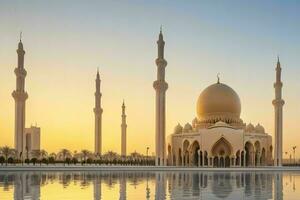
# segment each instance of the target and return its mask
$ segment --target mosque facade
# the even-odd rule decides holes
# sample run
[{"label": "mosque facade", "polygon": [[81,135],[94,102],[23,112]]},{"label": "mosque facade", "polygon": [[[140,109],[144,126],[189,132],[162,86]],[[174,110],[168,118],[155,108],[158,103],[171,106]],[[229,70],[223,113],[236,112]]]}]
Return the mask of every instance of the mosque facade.
[{"label": "mosque facade", "polygon": [[168,85],[165,80],[165,69],[167,65],[164,55],[164,48],[165,42],[163,39],[162,31],[160,31],[159,38],[157,42],[158,48],[158,58],[156,59],[157,71],[157,79],[153,85],[156,92],[156,165],[207,167],[242,167],[265,166],[271,165],[282,166],[282,109],[284,102],[281,98],[282,91],[281,72],[281,66],[278,58],[276,70],[276,82],[274,83],[275,93],[275,98],[272,103],[275,109],[275,151],[273,160],[273,153],[272,136],[267,133],[261,124],[246,123],[240,118],[242,108],[240,99],[237,93],[230,86],[220,82],[219,77],[217,82],[204,89],[198,98],[196,109],[197,116],[189,123],[176,125],[173,132],[167,137],[165,137],[165,123],[166,119],[165,112],[165,104],[166,92]]}]

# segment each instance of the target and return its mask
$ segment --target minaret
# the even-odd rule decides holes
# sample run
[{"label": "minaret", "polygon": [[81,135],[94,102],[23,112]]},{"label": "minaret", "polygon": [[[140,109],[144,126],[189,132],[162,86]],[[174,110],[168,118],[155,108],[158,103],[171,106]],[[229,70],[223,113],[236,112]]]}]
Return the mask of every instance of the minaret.
[{"label": "minaret", "polygon": [[95,118],[95,153],[101,155],[102,145],[102,116],[103,110],[101,107],[101,97],[102,95],[100,91],[100,84],[101,82],[99,72],[97,69],[96,85],[95,100],[95,106],[94,110]]},{"label": "minaret", "polygon": [[126,138],[127,126],[126,121],[125,106],[124,100],[123,99],[122,109],[122,113],[121,118],[122,116],[121,132],[121,156],[125,157],[126,155],[126,143],[127,145]]},{"label": "minaret", "polygon": [[272,103],[273,103],[275,111],[275,144],[274,161],[274,165],[277,166],[282,166],[282,140],[283,120],[283,106],[285,102],[282,98],[282,85],[283,85],[281,81],[281,67],[279,57],[278,58],[276,70],[276,82],[274,83],[275,93],[275,98]]},{"label": "minaret", "polygon": [[25,151],[25,140],[24,136],[25,126],[25,103],[28,96],[27,92],[25,90],[25,78],[27,74],[26,70],[24,68],[24,57],[25,53],[21,39],[21,33],[20,35],[20,40],[18,46],[17,52],[18,56],[18,64],[17,68],[15,68],[14,72],[16,76],[16,90],[13,91],[12,95],[15,101],[15,148],[17,151],[19,156],[20,155]]},{"label": "minaret", "polygon": [[166,95],[165,95],[167,88],[168,90],[168,85],[165,81],[165,67],[167,66],[167,62],[164,58],[164,47],[165,43],[163,39],[162,29],[161,31],[160,29],[159,38],[157,42],[158,48],[158,58],[156,59],[157,71],[157,79],[158,80],[154,81],[153,86],[156,92],[156,139],[155,143],[156,147],[156,157],[155,162],[156,166],[162,166],[166,164],[165,155],[165,123],[166,107],[165,103],[166,99]]}]

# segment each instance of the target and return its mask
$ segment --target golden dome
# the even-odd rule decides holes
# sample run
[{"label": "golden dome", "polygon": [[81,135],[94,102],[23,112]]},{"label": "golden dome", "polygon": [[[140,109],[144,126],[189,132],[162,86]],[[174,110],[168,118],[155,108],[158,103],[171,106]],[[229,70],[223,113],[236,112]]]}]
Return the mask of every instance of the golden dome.
[{"label": "golden dome", "polygon": [[197,115],[200,121],[215,122],[219,121],[223,121],[227,123],[234,123],[240,121],[241,105],[239,97],[235,91],[230,87],[225,84],[219,83],[211,85],[204,90],[200,95],[197,102]]}]

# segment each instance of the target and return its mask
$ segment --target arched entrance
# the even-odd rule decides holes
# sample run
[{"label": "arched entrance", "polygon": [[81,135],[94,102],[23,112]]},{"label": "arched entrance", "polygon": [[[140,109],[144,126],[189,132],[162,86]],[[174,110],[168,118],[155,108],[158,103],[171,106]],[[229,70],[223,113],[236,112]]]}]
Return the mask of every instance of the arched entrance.
[{"label": "arched entrance", "polygon": [[178,153],[178,166],[181,166],[182,164],[182,153],[181,148],[179,148]]},{"label": "arched entrance", "polygon": [[246,166],[253,166],[254,162],[254,147],[252,143],[248,141],[247,143],[246,141],[245,148],[246,164],[245,162]]},{"label": "arched entrance", "polygon": [[[213,146],[211,151],[213,156],[214,156],[214,167],[230,167],[230,158],[232,151],[232,147],[228,141],[223,137],[221,137]],[[216,161],[217,160],[219,161]]]},{"label": "arched entrance", "polygon": [[190,144],[188,140],[185,140],[183,144],[183,151],[184,155],[183,156],[183,164],[184,166],[188,166],[189,164],[189,148]]},{"label": "arched entrance", "polygon": [[219,158],[218,157],[214,157],[213,161],[213,165],[214,167],[218,167],[219,165]]},{"label": "arched entrance", "polygon": [[230,158],[231,157],[227,156],[225,158],[225,166],[223,167],[230,167]]},{"label": "arched entrance", "polygon": [[192,159],[192,165],[195,166],[199,166],[199,154],[200,146],[198,142],[199,141],[194,141],[191,147]]}]

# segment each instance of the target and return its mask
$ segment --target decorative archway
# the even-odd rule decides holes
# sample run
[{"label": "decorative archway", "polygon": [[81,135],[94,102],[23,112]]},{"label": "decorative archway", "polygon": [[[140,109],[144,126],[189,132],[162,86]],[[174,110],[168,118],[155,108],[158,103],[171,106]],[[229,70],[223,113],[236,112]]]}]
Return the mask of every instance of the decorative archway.
[{"label": "decorative archway", "polygon": [[183,158],[183,164],[184,166],[188,166],[189,164],[189,150],[190,142],[187,140],[185,140],[183,144],[183,155],[184,153]]},{"label": "decorative archway", "polygon": [[194,141],[192,145],[191,144],[191,149],[190,149],[192,156],[192,165],[195,166],[199,166],[199,156],[200,158],[199,154],[200,146],[198,142],[199,141]]},{"label": "decorative archway", "polygon": [[260,153],[261,149],[260,150],[261,146],[260,148],[260,142],[258,141],[256,141],[254,145],[255,149],[255,166],[259,166],[260,164],[260,155],[261,151]]},{"label": "decorative archway", "polygon": [[245,143],[245,155],[246,159],[245,166],[253,166],[254,162],[254,148],[253,144],[249,141]]},{"label": "decorative archway", "polygon": [[230,167],[230,158],[231,157],[227,156],[225,158],[225,163],[224,167]]},{"label": "decorative archway", "polygon": [[[213,156],[214,156],[214,166],[219,167],[225,167],[227,163],[225,162],[225,158],[229,157],[227,158],[229,158],[228,168],[230,165],[230,157],[232,153],[232,147],[230,143],[223,137],[221,137],[213,146],[211,151]],[[218,165],[216,165],[215,158],[219,159],[218,160]]]},{"label": "decorative archway", "polygon": [[218,157],[214,157],[213,162],[213,167],[219,167],[219,158]]},{"label": "decorative archway", "polygon": [[177,158],[178,162],[178,166],[181,166],[182,164],[182,153],[181,148],[179,148],[178,153],[178,160]]}]

